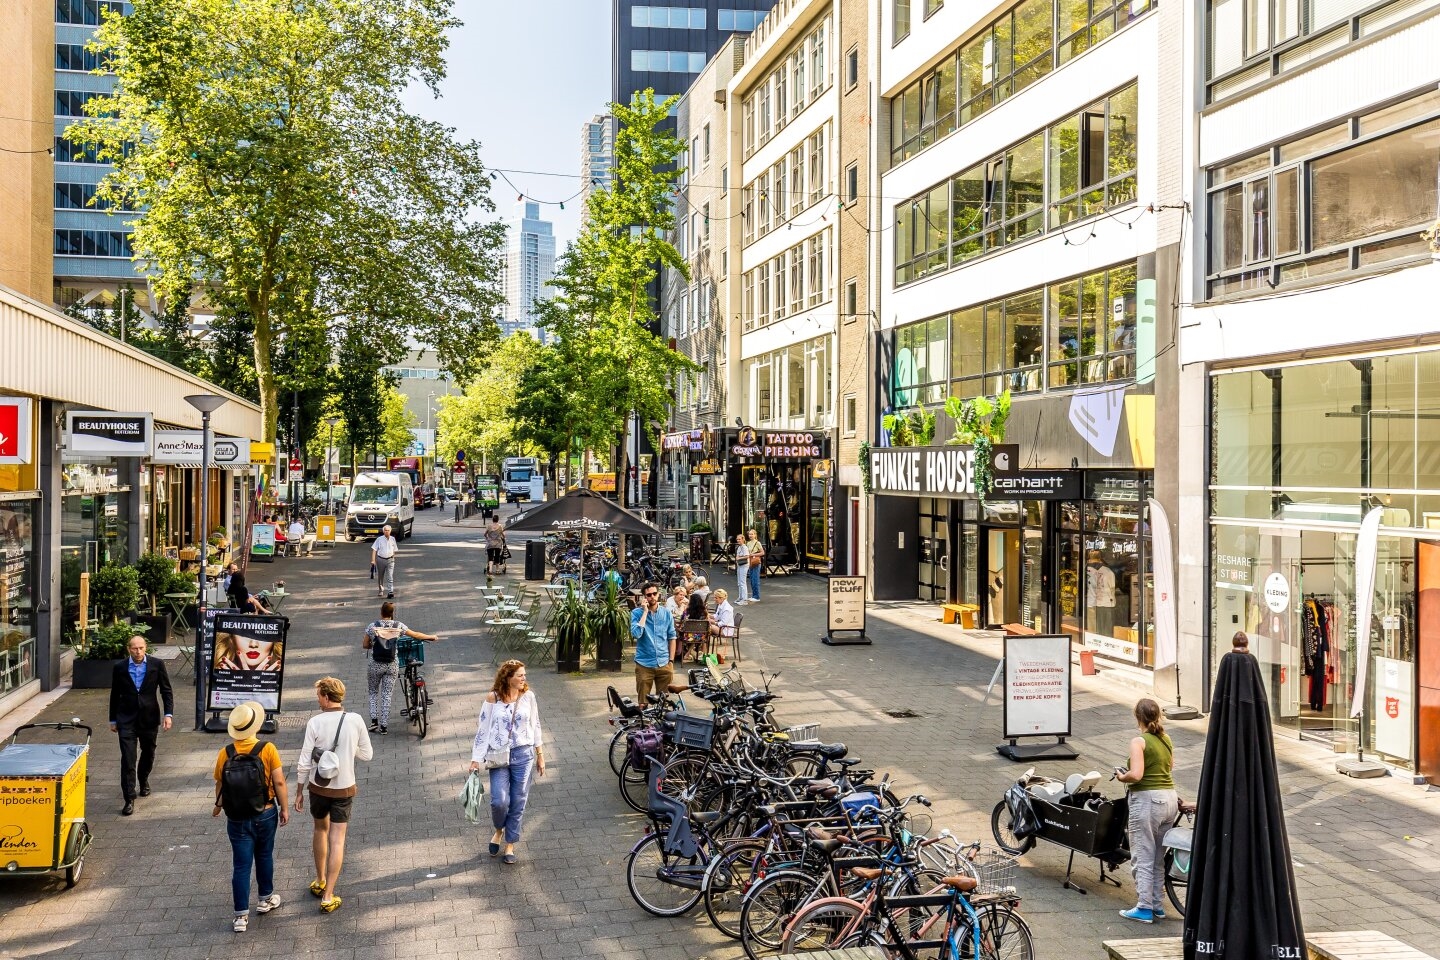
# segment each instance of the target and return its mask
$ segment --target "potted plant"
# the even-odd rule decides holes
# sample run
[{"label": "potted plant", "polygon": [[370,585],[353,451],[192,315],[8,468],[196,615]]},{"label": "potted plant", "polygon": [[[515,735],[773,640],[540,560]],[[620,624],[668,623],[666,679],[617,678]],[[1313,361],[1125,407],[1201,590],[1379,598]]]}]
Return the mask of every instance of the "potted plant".
[{"label": "potted plant", "polygon": [[621,601],[619,585],[608,578],[596,606],[591,612],[590,630],[595,644],[597,669],[604,671],[621,671],[623,655],[622,642],[629,629],[629,613],[625,604]]},{"label": "potted plant", "polygon": [[172,574],[176,571],[176,563],[162,554],[152,553],[143,554],[135,564],[139,587],[149,607],[149,615],[137,612],[132,619],[136,622],[143,622],[150,628],[149,635],[156,643],[163,643],[169,637],[171,618],[169,611],[162,608],[164,595],[168,592]]},{"label": "potted plant", "polygon": [[137,607],[141,594],[137,569],[111,561],[90,576],[89,596],[97,618],[104,624],[115,624],[121,616],[129,613]]},{"label": "potted plant", "polygon": [[591,621],[588,606],[583,596],[572,583],[564,598],[557,604],[552,616],[556,629],[556,657],[557,671],[562,673],[579,671],[582,653],[591,641]]},{"label": "potted plant", "polygon": [[110,686],[115,662],[127,656],[127,648],[130,638],[136,635],[144,636],[150,629],[145,625],[116,621],[111,623],[105,623],[87,632],[84,644],[76,644],[76,658],[73,665],[72,684],[75,689],[102,689]]}]

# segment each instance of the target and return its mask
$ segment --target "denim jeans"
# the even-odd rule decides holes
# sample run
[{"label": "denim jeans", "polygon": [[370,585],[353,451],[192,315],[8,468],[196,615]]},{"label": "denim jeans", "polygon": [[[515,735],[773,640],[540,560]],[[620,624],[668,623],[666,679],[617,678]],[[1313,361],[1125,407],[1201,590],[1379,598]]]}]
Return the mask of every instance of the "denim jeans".
[{"label": "denim jeans", "polygon": [[748,568],[742,558],[737,567],[737,591],[736,602],[741,603],[747,602],[748,594]]},{"label": "denim jeans", "polygon": [[530,746],[513,746],[510,750],[510,766],[490,770],[490,798],[492,821],[496,830],[505,830],[505,843],[512,844],[520,840],[523,815],[527,802],[534,757],[534,748]]},{"label": "denim jeans", "polygon": [[760,588],[761,572],[763,568],[763,564],[757,564],[748,567],[748,577],[749,599],[754,600],[760,599]]},{"label": "denim jeans", "polygon": [[1152,910],[1163,907],[1164,855],[1163,838],[1178,816],[1178,798],[1175,790],[1143,790],[1128,793],[1128,824],[1133,873],[1140,907]]},{"label": "denim jeans", "polygon": [[250,874],[253,865],[261,900],[273,893],[274,844],[278,823],[278,809],[272,806],[258,816],[249,820],[227,820],[227,832],[232,848],[233,873],[232,878],[233,905],[236,915],[249,913]]}]

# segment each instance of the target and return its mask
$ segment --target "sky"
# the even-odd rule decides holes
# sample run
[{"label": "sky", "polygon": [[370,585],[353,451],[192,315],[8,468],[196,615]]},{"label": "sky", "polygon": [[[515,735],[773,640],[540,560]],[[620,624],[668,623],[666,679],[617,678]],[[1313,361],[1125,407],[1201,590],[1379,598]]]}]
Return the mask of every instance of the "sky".
[{"label": "sky", "polygon": [[[609,100],[611,0],[455,0],[454,13],[465,24],[451,33],[447,54],[448,74],[437,101],[422,87],[410,91],[409,106],[422,115],[455,128],[461,138],[481,141],[483,161],[492,169],[503,169],[514,187],[501,178],[492,192],[499,218],[508,218],[515,212],[517,191],[539,202],[565,200],[565,211],[552,203],[542,204],[541,217],[554,223],[558,252],[577,234],[580,202],[566,200],[579,190],[581,123],[604,110]],[[510,172],[511,169],[566,174],[563,178]]]}]

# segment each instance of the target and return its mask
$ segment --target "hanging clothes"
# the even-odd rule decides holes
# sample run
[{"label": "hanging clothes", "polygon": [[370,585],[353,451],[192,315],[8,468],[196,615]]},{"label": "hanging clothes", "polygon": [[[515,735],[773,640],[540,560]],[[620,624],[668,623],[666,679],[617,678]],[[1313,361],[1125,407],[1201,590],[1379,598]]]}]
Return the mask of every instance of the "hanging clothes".
[{"label": "hanging clothes", "polygon": [[1327,697],[1327,682],[1326,665],[1330,644],[1330,632],[1325,606],[1312,596],[1304,599],[1303,614],[1303,626],[1305,642],[1305,659],[1306,673],[1309,679],[1308,702],[1312,711],[1320,712],[1325,709]]}]

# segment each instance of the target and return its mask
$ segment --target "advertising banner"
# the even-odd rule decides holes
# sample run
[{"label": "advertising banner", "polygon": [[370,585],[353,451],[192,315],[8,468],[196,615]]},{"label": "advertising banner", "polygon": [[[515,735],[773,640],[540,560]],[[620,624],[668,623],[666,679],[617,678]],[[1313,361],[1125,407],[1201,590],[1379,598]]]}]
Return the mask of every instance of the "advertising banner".
[{"label": "advertising banner", "polygon": [[[830,645],[860,643],[867,644],[871,642],[866,636],[866,576],[830,575],[827,582],[827,632],[824,642]],[[837,637],[837,633],[859,635],[848,637]]]},{"label": "advertising banner", "polygon": [[273,561],[275,554],[276,540],[275,536],[276,532],[274,524],[259,523],[251,525],[251,536],[250,557],[254,559]]},{"label": "advertising banner", "polygon": [[260,703],[269,711],[279,710],[283,677],[284,649],[287,621],[284,617],[243,615],[235,612],[220,612],[214,616],[214,651],[207,661],[210,667],[209,710],[227,710],[241,703],[253,700]]},{"label": "advertising banner", "polygon": [[1004,655],[1004,737],[1009,738],[1037,736],[1070,736],[1071,684],[1070,641],[1067,636],[1035,636],[1006,636]]},{"label": "advertising banner", "polygon": [[149,413],[112,413],[100,411],[71,411],[66,414],[65,446],[67,455],[92,454],[101,456],[148,457],[152,452],[153,424]]},{"label": "advertising banner", "polygon": [[[949,498],[974,498],[975,450],[969,445],[947,445],[938,447],[913,447],[873,448],[870,454],[871,468],[870,493],[878,495],[898,495]],[[999,444],[994,446],[992,456],[992,473],[996,478],[1016,472],[1019,462],[1018,445]],[[992,498],[998,498],[1001,494],[991,493]]]},{"label": "advertising banner", "polygon": [[475,500],[482,509],[499,509],[499,484],[497,478],[490,476],[480,476],[475,478]]},{"label": "advertising banner", "polygon": [[1374,747],[1378,752],[1409,761],[1412,757],[1412,732],[1414,728],[1413,695],[1413,665],[1408,661],[1379,657],[1374,660],[1376,674],[1374,686]]},{"label": "advertising banner", "polygon": [[[154,464],[199,465],[203,455],[203,433],[198,430],[159,430],[154,434],[154,451],[150,459]],[[249,465],[251,461],[251,445],[249,439],[212,435],[210,466],[223,468]]]}]

